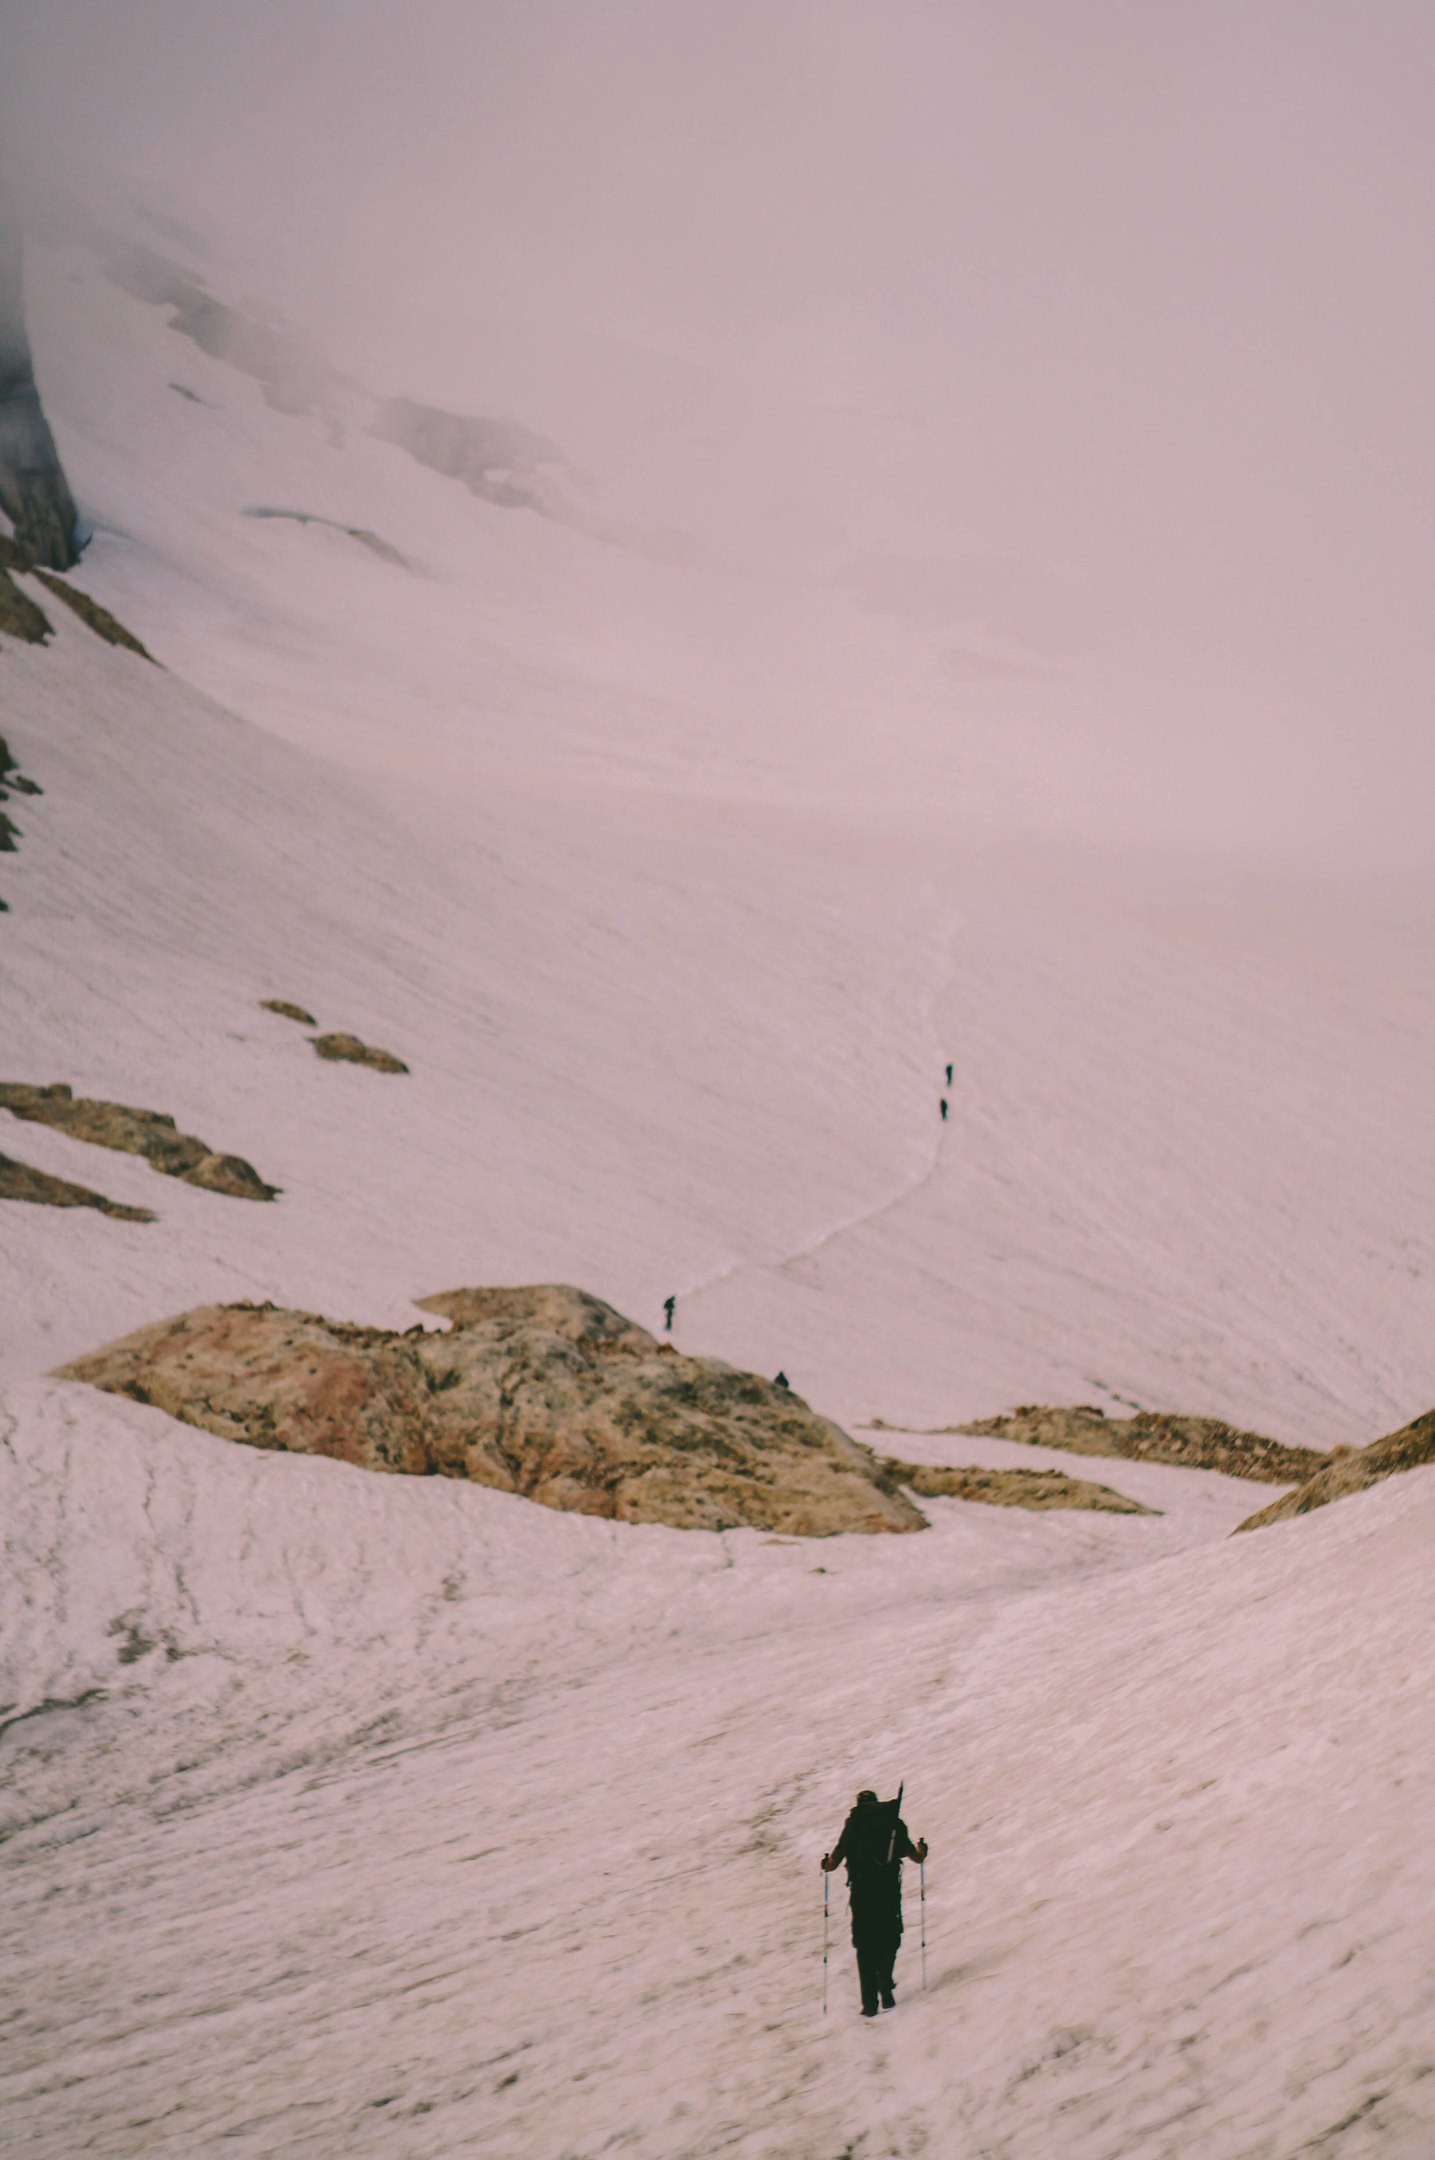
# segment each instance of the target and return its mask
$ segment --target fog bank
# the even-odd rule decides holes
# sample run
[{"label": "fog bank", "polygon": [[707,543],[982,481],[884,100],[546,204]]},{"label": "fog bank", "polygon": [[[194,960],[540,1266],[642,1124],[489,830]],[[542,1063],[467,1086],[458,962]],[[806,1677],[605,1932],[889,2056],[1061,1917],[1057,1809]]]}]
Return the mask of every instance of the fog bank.
[{"label": "fog bank", "polygon": [[[1128,793],[1136,825],[1180,792],[1215,829],[1284,829],[1318,847],[1415,836],[1429,811],[1435,311],[1426,259],[1435,216],[1435,20],[1417,4],[1128,5],[988,4],[571,4],[260,0],[223,18],[174,0],[52,9],[30,0],[9,11],[1,125],[15,161],[99,194],[96,171],[203,237],[217,279],[275,300],[378,389],[508,414],[555,437],[633,509],[838,582],[859,609],[950,626],[954,675],[930,709],[957,728],[989,725],[960,659],[972,643],[1029,676],[1031,709],[1087,750],[1090,787]],[[767,648],[756,628],[747,664],[761,676]]]}]

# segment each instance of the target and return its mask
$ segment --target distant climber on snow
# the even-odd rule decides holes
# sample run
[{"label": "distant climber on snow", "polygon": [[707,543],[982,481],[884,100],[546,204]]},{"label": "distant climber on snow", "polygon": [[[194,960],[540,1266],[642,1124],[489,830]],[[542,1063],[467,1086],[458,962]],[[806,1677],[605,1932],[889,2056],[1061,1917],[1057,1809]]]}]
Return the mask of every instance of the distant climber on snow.
[{"label": "distant climber on snow", "polygon": [[671,1333],[673,1329],[676,1301],[676,1295],[669,1295],[664,1301],[663,1306],[665,1317],[665,1331]]},{"label": "distant climber on snow", "polygon": [[949,1114],[949,1101],[944,1095],[940,1100],[939,1105],[941,1122],[947,1122]]},{"label": "distant climber on snow", "polygon": [[882,1803],[871,1789],[860,1791],[835,1846],[822,1857],[821,1868],[828,1874],[845,1861],[848,1879],[852,1937],[856,1954],[863,2017],[877,2016],[879,2008],[895,2008],[894,1966],[903,1933],[901,1871],[904,1858],[923,1863],[929,1850],[925,1839],[913,1844],[901,1816],[901,1790],[895,1800]]},{"label": "distant climber on snow", "polygon": [[945,1082],[948,1087],[952,1086],[954,1075],[954,1063],[948,1062],[945,1068]]}]

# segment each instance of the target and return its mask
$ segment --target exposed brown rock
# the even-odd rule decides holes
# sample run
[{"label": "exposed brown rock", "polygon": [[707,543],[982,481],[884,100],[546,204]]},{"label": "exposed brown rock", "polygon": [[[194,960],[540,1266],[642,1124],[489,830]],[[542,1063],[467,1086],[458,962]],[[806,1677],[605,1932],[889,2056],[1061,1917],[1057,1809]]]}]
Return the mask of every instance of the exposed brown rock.
[{"label": "exposed brown rock", "polygon": [[680,1355],[596,1299],[561,1285],[512,1290],[461,1290],[425,1300],[427,1308],[463,1315],[451,1331],[397,1333],[347,1326],[311,1314],[247,1305],[201,1307],[141,1331],[66,1367],[63,1375],[150,1403],[212,1433],[256,1446],[322,1455],[375,1469],[463,1478],[558,1508],[622,1520],[715,1530],[747,1525],[792,1536],[916,1530],[925,1519],[864,1450],[790,1391],[717,1362]]},{"label": "exposed brown rock", "polygon": [[647,1331],[592,1294],[570,1286],[545,1284],[507,1287],[467,1287],[414,1299],[415,1307],[449,1320],[454,1328],[530,1326],[596,1349],[644,1356],[660,1349],[667,1356],[672,1346],[662,1345]]},{"label": "exposed brown rock", "polygon": [[[1256,1481],[1283,1484],[1301,1483],[1326,1465],[1328,1458],[1318,1450],[1288,1446],[1209,1417],[1142,1411],[1129,1418],[1108,1418],[1098,1406],[1082,1405],[1063,1408],[1023,1406],[1010,1413],[964,1424],[933,1429],[933,1435],[978,1435],[1087,1455],[1115,1457],[1211,1470]],[[887,1429],[879,1418],[870,1429]]]},{"label": "exposed brown rock", "polygon": [[1116,1513],[1149,1515],[1161,1513],[1101,1484],[1073,1478],[1058,1470],[998,1470],[975,1466],[940,1466],[915,1464],[884,1457],[881,1467],[894,1482],[926,1497],[950,1497],[991,1505],[1020,1507],[1041,1511],[1053,1509],[1084,1509]]},{"label": "exposed brown rock", "polygon": [[39,605],[15,583],[7,568],[0,567],[0,633],[31,644],[43,644],[53,633],[53,626]]},{"label": "exposed brown rock", "polygon": [[256,1200],[273,1200],[280,1190],[265,1183],[244,1159],[214,1152],[202,1141],[177,1131],[172,1116],[96,1099],[74,1098],[70,1087],[63,1083],[40,1087],[0,1081],[0,1106],[21,1119],[46,1124],[83,1141],[145,1157],[160,1173],[227,1196]]},{"label": "exposed brown rock", "polygon": [[65,1208],[82,1207],[92,1208],[115,1219],[137,1222],[153,1222],[156,1218],[152,1211],[119,1204],[92,1190],[69,1182],[0,1153],[0,1199]]},{"label": "exposed brown rock", "polygon": [[109,644],[132,652],[153,664],[157,664],[142,643],[104,607],[90,596],[51,572],[37,567],[34,574],[50,592],[67,606],[97,635]]},{"label": "exposed brown rock", "polygon": [[1298,1516],[1367,1488],[1391,1476],[1435,1461],[1435,1409],[1363,1448],[1333,1451],[1324,1468],[1301,1486],[1237,1525],[1237,1531],[1246,1531]]},{"label": "exposed brown rock", "polygon": [[306,1026],[316,1026],[317,1022],[312,1014],[296,1004],[284,1000],[274,999],[261,1000],[261,1009],[267,1010]]},{"label": "exposed brown rock", "polygon": [[327,1060],[352,1062],[383,1073],[408,1073],[410,1067],[389,1052],[366,1045],[352,1034],[337,1032],[310,1038],[319,1056]]},{"label": "exposed brown rock", "polygon": [[33,576],[49,593],[63,602],[102,640],[153,661],[143,644],[100,603],[36,561],[30,552],[13,539],[0,534],[0,632],[31,643],[43,643],[53,635],[53,624],[38,603],[15,582],[13,573]]}]

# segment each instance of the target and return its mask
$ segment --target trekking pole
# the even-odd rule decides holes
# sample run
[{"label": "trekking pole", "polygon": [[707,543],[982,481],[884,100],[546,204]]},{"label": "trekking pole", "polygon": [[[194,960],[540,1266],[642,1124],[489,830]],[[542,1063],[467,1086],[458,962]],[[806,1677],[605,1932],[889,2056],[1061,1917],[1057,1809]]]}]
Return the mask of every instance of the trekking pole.
[{"label": "trekking pole", "polygon": [[927,1981],[927,1949],[925,1915],[925,1861],[919,1863],[920,1887],[922,1984],[922,1989],[926,1991]]},{"label": "trekking pole", "polygon": [[829,1875],[825,1869],[823,1875],[823,1999],[822,2003],[823,2015],[827,2015],[828,2003],[828,1924],[829,1902]]}]

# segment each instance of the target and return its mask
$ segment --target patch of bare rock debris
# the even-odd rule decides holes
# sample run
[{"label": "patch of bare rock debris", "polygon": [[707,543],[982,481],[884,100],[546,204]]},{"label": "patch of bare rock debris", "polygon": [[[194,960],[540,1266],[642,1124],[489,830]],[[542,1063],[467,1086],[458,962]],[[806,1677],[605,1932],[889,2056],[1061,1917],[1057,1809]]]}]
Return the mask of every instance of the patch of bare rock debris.
[{"label": "patch of bare rock debris", "polygon": [[154,665],[153,657],[140,640],[107,609],[89,595],[52,572],[37,566],[33,573],[46,590],[70,609],[92,632],[111,645],[133,653]]},{"label": "patch of bare rock debris", "polygon": [[[379,1072],[407,1074],[411,1068],[393,1053],[366,1044],[353,1034],[346,1032],[329,1032],[308,1038],[317,1053],[324,1060],[354,1063]],[[307,1009],[289,1000],[274,998],[260,1000],[260,1008],[305,1026],[314,1027],[319,1023]]]},{"label": "patch of bare rock debris", "polygon": [[0,634],[31,644],[43,644],[53,633],[53,627],[39,604],[15,582],[12,572],[29,570],[29,559],[13,540],[0,533]]},{"label": "patch of bare rock debris", "polygon": [[1074,1478],[1058,1470],[992,1469],[976,1466],[945,1466],[914,1464],[895,1458],[881,1458],[881,1467],[893,1482],[924,1497],[951,1497],[987,1505],[1016,1506],[1038,1511],[1057,1509],[1082,1509],[1114,1513],[1151,1515],[1159,1512],[1099,1483]]},{"label": "patch of bare rock debris", "polygon": [[451,1323],[446,1332],[416,1327],[402,1333],[345,1325],[312,1314],[249,1304],[200,1307],[137,1332],[64,1367],[59,1375],[129,1397],[224,1438],[264,1448],[313,1454],[376,1470],[466,1479],[561,1509],[626,1521],[714,1531],[747,1526],[790,1535],[903,1532],[924,1528],[926,1519],[871,1455],[789,1389],[714,1360],[682,1355],[595,1297],[567,1285],[460,1289],[417,1301]]},{"label": "patch of bare rock debris", "polygon": [[91,1189],[70,1182],[21,1162],[5,1154],[0,1154],[0,1200],[67,1208],[91,1208],[117,1220],[148,1223],[156,1220],[153,1211],[119,1204]]},{"label": "patch of bare rock debris", "polygon": [[[1325,1468],[1330,1459],[1323,1451],[1283,1444],[1210,1417],[1142,1410],[1129,1418],[1109,1418],[1098,1406],[1080,1405],[1068,1407],[1022,1406],[1009,1413],[963,1424],[930,1429],[932,1436],[966,1435],[990,1437],[1072,1453],[1138,1460],[1213,1471],[1255,1481],[1285,1485],[1300,1484]],[[890,1430],[880,1417],[868,1429]]]},{"label": "patch of bare rock debris", "polygon": [[216,1193],[243,1199],[273,1201],[280,1189],[266,1183],[243,1158],[214,1151],[204,1142],[177,1130],[173,1116],[97,1099],[76,1098],[67,1083],[40,1086],[0,1081],[0,1106],[21,1120],[44,1124],[82,1141],[141,1156],[163,1174]]},{"label": "patch of bare rock debris", "polygon": [[[43,790],[19,771],[4,736],[0,734],[0,806],[9,801],[13,795],[39,796]],[[16,853],[23,834],[4,809],[0,807],[0,853]],[[7,910],[7,903],[0,897],[0,911]]]},{"label": "patch of bare rock debris", "polygon": [[1435,1463],[1435,1410],[1430,1410],[1404,1426],[1360,1449],[1334,1449],[1317,1474],[1238,1525],[1237,1532],[1256,1529],[1304,1514],[1365,1489],[1392,1475]]},{"label": "patch of bare rock debris", "polygon": [[16,574],[35,577],[48,592],[71,610],[93,633],[115,647],[129,651],[156,665],[145,647],[108,609],[60,576],[38,564],[14,539],[0,534],[0,633],[31,644],[43,644],[54,634],[53,625],[38,602],[15,581]]},{"label": "patch of bare rock debris", "polygon": [[408,1065],[391,1053],[365,1044],[352,1034],[337,1032],[309,1038],[318,1055],[325,1060],[351,1062],[379,1072],[405,1074],[409,1072]]}]

